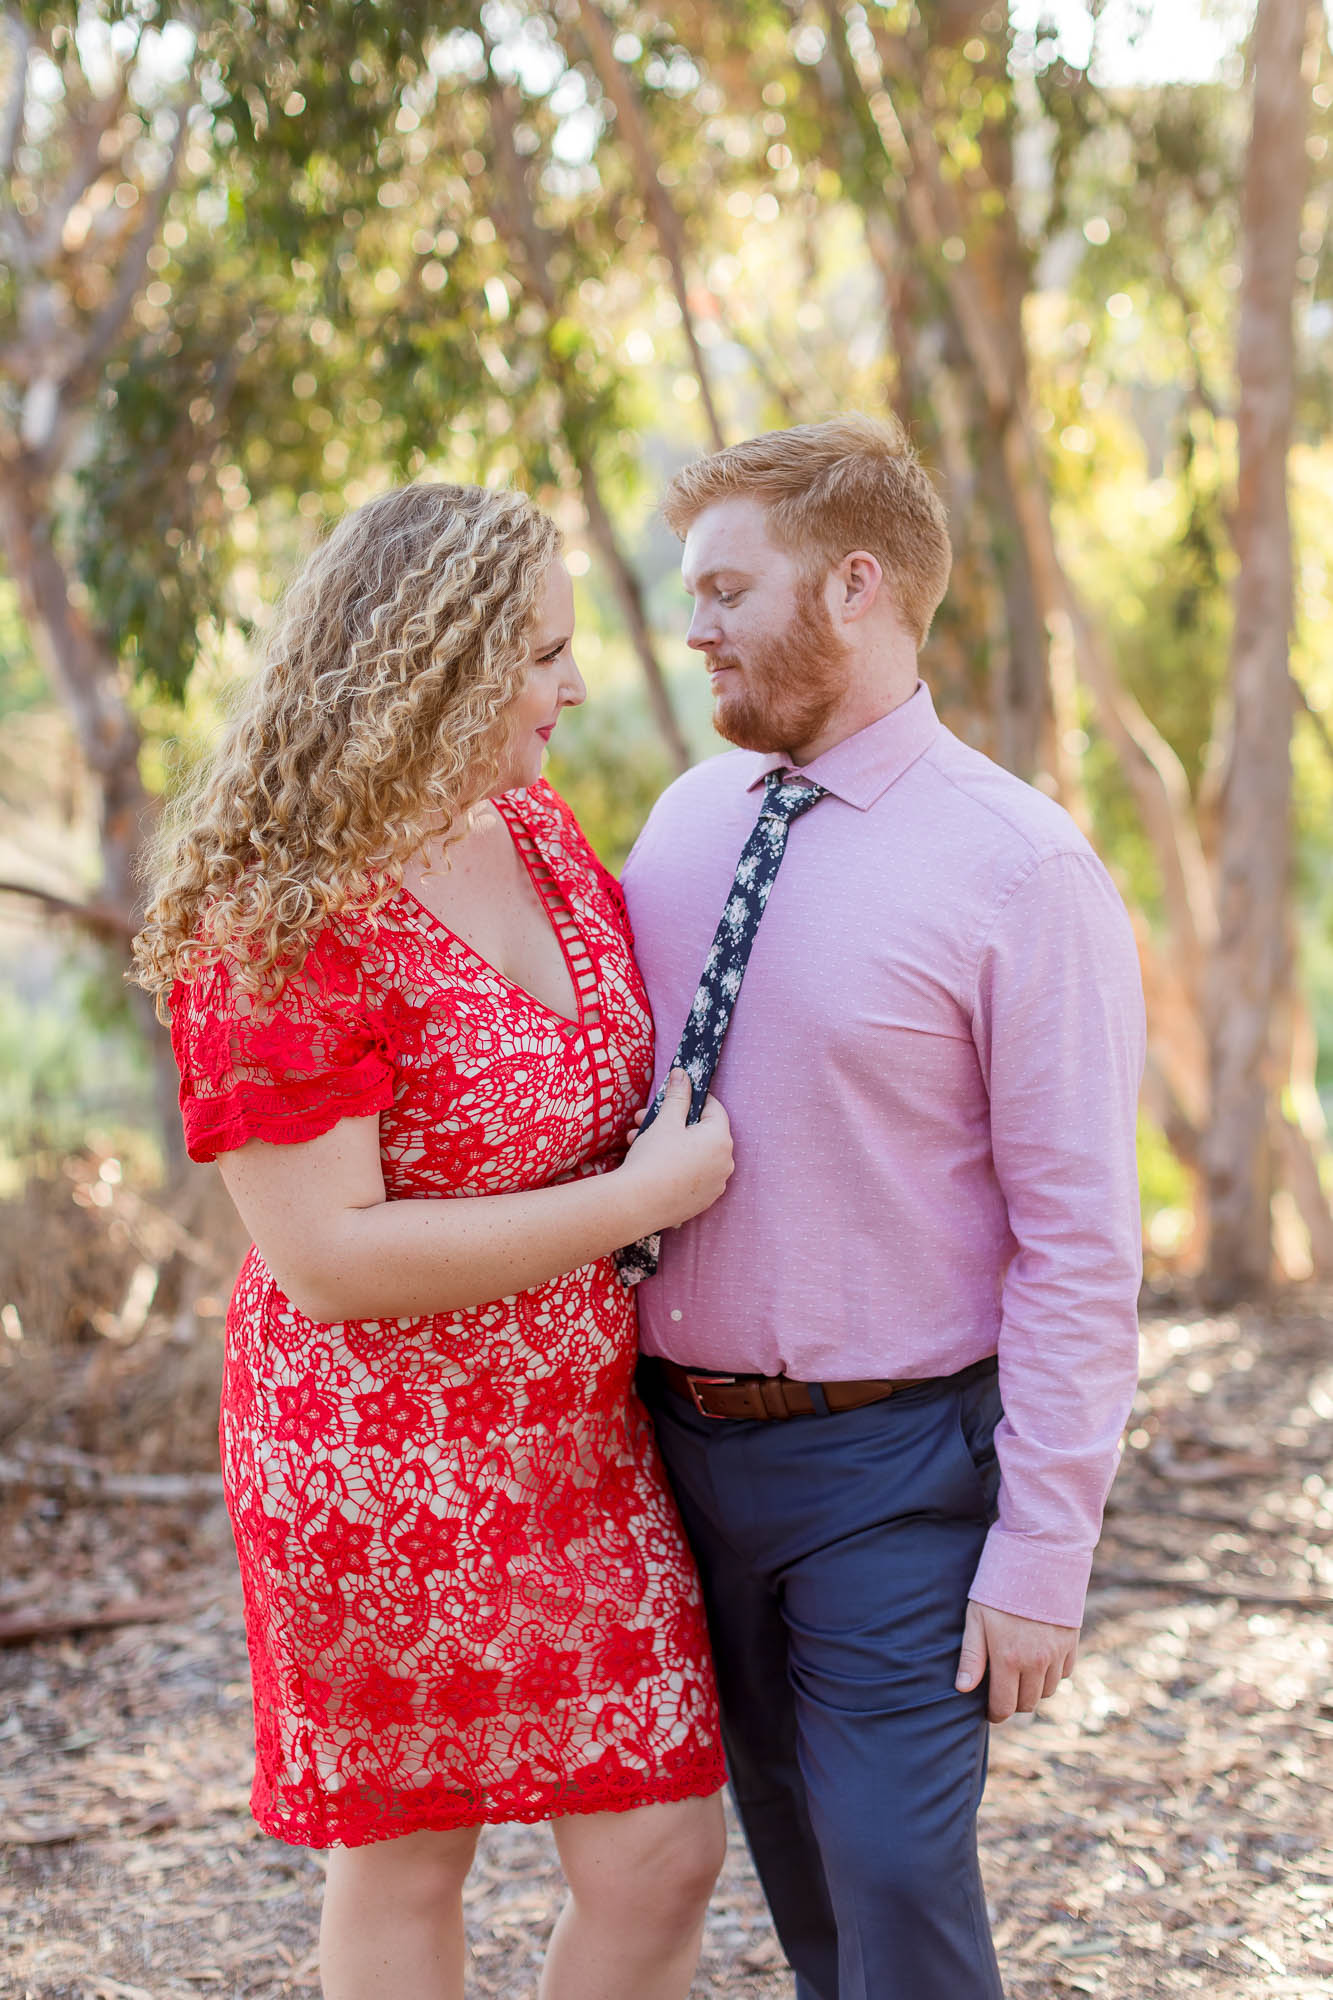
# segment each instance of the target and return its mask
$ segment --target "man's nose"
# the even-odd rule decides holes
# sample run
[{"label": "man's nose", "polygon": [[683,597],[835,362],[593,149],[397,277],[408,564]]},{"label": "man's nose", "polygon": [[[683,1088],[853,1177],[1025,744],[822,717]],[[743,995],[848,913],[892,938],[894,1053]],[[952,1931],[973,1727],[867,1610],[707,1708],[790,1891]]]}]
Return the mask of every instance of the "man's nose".
[{"label": "man's nose", "polygon": [[695,608],[686,637],[687,645],[697,650],[706,650],[716,645],[719,637],[716,627],[716,621],[708,612]]}]

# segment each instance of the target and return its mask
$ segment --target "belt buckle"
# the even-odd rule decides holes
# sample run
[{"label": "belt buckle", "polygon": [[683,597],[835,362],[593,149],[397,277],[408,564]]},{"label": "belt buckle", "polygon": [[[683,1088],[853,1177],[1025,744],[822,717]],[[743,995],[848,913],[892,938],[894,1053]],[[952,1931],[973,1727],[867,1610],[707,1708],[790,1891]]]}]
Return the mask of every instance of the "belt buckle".
[{"label": "belt buckle", "polygon": [[734,1386],[738,1378],[733,1374],[704,1374],[685,1370],[692,1402],[698,1414],[712,1421],[727,1421],[723,1415],[705,1408],[699,1396],[699,1387],[718,1386]]}]

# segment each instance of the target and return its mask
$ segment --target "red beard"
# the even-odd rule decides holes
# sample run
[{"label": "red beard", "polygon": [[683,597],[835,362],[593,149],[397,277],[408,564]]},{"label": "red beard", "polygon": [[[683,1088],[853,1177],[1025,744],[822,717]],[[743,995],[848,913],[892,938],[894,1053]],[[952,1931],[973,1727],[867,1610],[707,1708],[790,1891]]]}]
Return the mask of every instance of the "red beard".
[{"label": "red beard", "polygon": [[737,687],[717,692],[712,723],[719,734],[737,746],[758,751],[791,750],[816,740],[845,693],[848,679],[848,652],[836,636],[823,599],[823,576],[799,584],[793,618],[783,634],[756,644],[744,669],[732,655],[714,654],[715,665],[738,668],[742,679]]}]

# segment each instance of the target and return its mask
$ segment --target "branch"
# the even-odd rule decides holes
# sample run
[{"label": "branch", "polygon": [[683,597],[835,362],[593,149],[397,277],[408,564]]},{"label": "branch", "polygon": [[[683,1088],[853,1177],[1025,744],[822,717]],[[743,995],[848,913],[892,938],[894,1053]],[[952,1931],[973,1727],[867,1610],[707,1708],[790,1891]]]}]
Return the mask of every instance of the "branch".
[{"label": "branch", "polygon": [[1326,1613],[1333,1608],[1333,1594],[1257,1589],[1239,1579],[1233,1581],[1225,1577],[1207,1580],[1173,1571],[1145,1571],[1123,1566],[1095,1562],[1090,1587],[1091,1594],[1105,1587],[1167,1589],[1182,1597],[1210,1601],[1232,1601],[1236,1603]]},{"label": "branch", "polygon": [[1321,1281],[1333,1277],[1333,1208],[1325,1191],[1319,1168],[1319,1151],[1327,1152],[1327,1147],[1318,1148],[1307,1133],[1293,1120],[1278,1111],[1274,1115],[1274,1140],[1278,1163],[1278,1181],[1285,1185],[1308,1232],[1313,1275]]},{"label": "branch", "polygon": [[1149,204],[1153,238],[1159,269],[1168,294],[1175,300],[1185,321],[1185,345],[1189,359],[1192,399],[1216,422],[1221,422],[1226,414],[1205,382],[1202,363],[1189,336],[1189,321],[1200,313],[1197,301],[1193,300],[1180,276],[1169,246],[1159,191],[1154,191]]},{"label": "branch", "polygon": [[590,530],[609,569],[644,676],[649,704],[668,753],[678,773],[687,769],[693,760],[659,662],[649,626],[639,580],[619,544],[601,496],[595,469],[586,455],[573,450]]},{"label": "branch", "polygon": [[775,354],[765,354],[758,335],[752,335],[740,329],[723,311],[720,318],[726,337],[745,352],[762,386],[777,404],[787,425],[793,426],[810,421],[809,409],[802,399],[803,392],[795,381],[782,382],[776,371],[787,364]]},{"label": "branch", "polygon": [[501,221],[512,243],[521,252],[527,286],[539,300],[549,320],[556,315],[557,299],[549,268],[549,234],[539,222],[526,185],[523,162],[517,150],[513,109],[509,88],[491,77],[488,95],[504,196],[500,205]]},{"label": "branch", "polygon": [[14,171],[16,156],[25,123],[28,76],[28,57],[35,43],[33,33],[20,15],[10,8],[5,9],[5,24],[14,51],[15,69],[14,84],[0,121],[0,172],[7,183]]},{"label": "branch", "polygon": [[96,375],[119,335],[146,272],[148,254],[155,243],[164,212],[174,188],[187,133],[187,111],[190,100],[183,100],[177,108],[177,127],[162,179],[147,200],[147,214],[124,253],[113,292],[84,339],[66,376],[67,387]]},{"label": "branch", "polygon": [[10,895],[36,902],[54,917],[69,919],[99,938],[122,946],[134,936],[136,928],[128,913],[100,903],[82,903],[31,884],[0,878],[0,895]]},{"label": "branch", "polygon": [[116,685],[116,662],[104,655],[92,630],[73,599],[69,577],[51,541],[49,520],[41,512],[44,496],[28,458],[0,460],[0,544],[29,631],[42,650],[47,668],[70,716],[84,759],[102,779],[138,758],[138,728]]},{"label": "branch", "polygon": [[888,163],[903,178],[905,210],[917,243],[928,254],[949,302],[994,429],[1000,437],[1019,525],[1044,616],[1069,619],[1079,676],[1094,698],[1101,724],[1118,755],[1157,856],[1180,974],[1192,995],[1202,993],[1204,959],[1217,930],[1209,868],[1192,817],[1188,781],[1178,756],[1131,694],[1121,686],[1108,651],[1073,586],[1054,536],[1045,469],[1015,372],[967,262],[944,260],[940,247],[949,236],[966,236],[968,223],[945,176],[937,142],[928,122],[892,96],[887,65],[880,63],[881,85],[868,105]]},{"label": "branch", "polygon": [[[185,1598],[129,1602],[83,1613],[51,1611],[22,1612],[0,1616],[0,1646],[29,1644],[35,1641],[87,1631],[158,1622],[184,1622],[198,1610],[197,1603]],[[77,1838],[77,1830],[71,1830],[61,1838]]]},{"label": "branch", "polygon": [[77,203],[106,168],[100,154],[101,142],[120,116],[128,91],[128,72],[122,69],[115,89],[104,98],[93,98],[91,113],[81,122],[74,113],[70,113],[70,124],[74,129],[71,142],[72,165],[59,196],[45,206],[44,228],[32,245],[34,263],[41,264],[54,257],[60,246],[67,221]]},{"label": "branch", "polygon": [[31,269],[33,260],[31,240],[27,227],[12,204],[12,184],[17,152],[25,125],[28,78],[28,57],[36,41],[27,24],[10,9],[6,9],[6,25],[14,52],[15,70],[13,85],[0,122],[0,231],[10,263],[25,272]]},{"label": "branch", "polygon": [[[570,375],[566,363],[551,351],[548,340],[547,364],[560,401],[562,440],[577,475],[589,530],[607,565],[644,678],[649,705],[675,769],[684,772],[692,760],[653,642],[639,581],[618,540],[603,500],[593,456],[577,437],[570,421]],[[556,296],[549,272],[548,233],[537,218],[529,192],[524,163],[516,148],[512,104],[508,88],[492,78],[489,90],[493,134],[505,193],[496,210],[503,230],[519,253],[529,290],[541,304],[549,327],[556,314]]]},{"label": "branch", "polygon": [[[119,1473],[105,1463],[84,1454],[60,1447],[19,1446],[12,1456],[0,1458],[0,1486],[28,1486],[40,1491],[68,1492],[108,1499],[143,1500],[173,1503],[184,1500],[210,1501],[221,1497],[221,1482],[218,1473]],[[97,1613],[76,1619],[80,1623],[100,1623]],[[176,1615],[174,1610],[158,1613],[162,1616]]]},{"label": "branch", "polygon": [[1296,706],[1308,718],[1327,757],[1333,764],[1333,735],[1322,712],[1313,707],[1304,689],[1293,675],[1289,674],[1290,686]]},{"label": "branch", "polygon": [[641,196],[670,269],[671,279],[714,450],[723,450],[725,442],[712,393],[711,383],[690,303],[685,270],[685,241],[680,218],[659,177],[658,163],[639,99],[623,66],[615,57],[611,28],[595,0],[576,0],[580,27],[602,89],[616,109],[618,128],[635,163]]}]

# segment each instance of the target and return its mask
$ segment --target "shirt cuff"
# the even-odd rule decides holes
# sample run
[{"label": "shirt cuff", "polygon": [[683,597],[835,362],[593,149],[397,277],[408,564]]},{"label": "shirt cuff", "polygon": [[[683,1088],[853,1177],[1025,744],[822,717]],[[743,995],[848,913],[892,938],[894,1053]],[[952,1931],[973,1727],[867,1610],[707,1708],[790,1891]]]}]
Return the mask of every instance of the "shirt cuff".
[{"label": "shirt cuff", "polygon": [[990,1529],[968,1597],[989,1607],[1018,1616],[1074,1628],[1081,1627],[1092,1562],[1092,1551],[1061,1549],[996,1525]]}]

